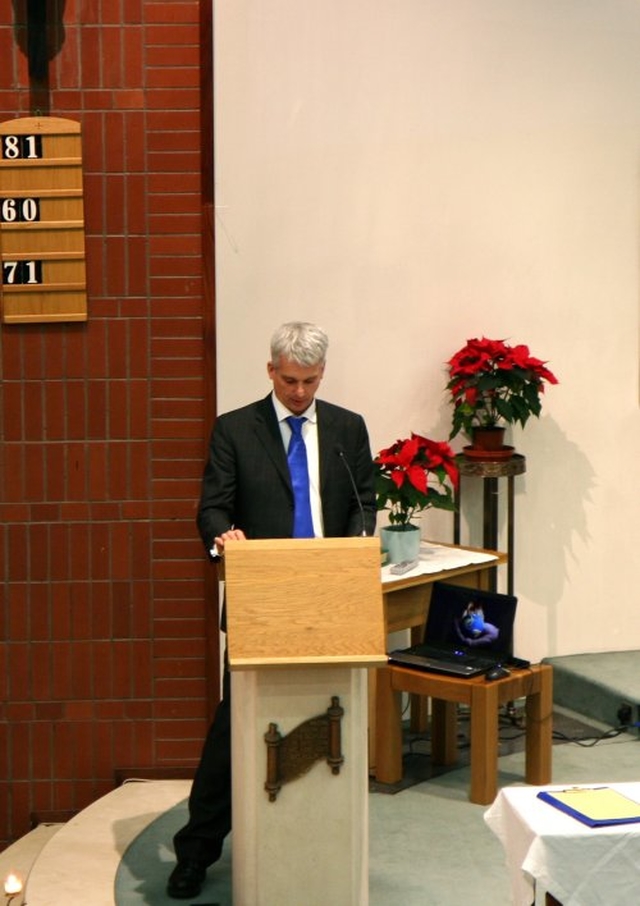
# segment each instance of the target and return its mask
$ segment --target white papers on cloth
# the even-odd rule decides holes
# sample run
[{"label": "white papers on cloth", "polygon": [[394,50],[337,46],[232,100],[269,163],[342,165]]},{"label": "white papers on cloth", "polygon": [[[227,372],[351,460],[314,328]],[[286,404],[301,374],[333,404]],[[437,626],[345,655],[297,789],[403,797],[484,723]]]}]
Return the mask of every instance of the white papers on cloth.
[{"label": "white papers on cloth", "polygon": [[416,577],[464,567],[472,565],[487,563],[498,559],[496,555],[480,551],[425,542],[421,542],[419,561],[416,567],[400,576],[395,575],[390,573],[391,565],[382,566],[381,577],[383,583]]}]

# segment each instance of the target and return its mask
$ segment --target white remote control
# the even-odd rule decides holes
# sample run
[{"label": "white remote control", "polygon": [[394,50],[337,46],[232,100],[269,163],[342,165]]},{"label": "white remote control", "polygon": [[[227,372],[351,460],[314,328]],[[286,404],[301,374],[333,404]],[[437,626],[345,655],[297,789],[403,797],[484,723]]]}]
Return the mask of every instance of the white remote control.
[{"label": "white remote control", "polygon": [[390,573],[394,575],[402,575],[408,572],[414,568],[418,565],[419,560],[417,558],[412,560],[406,560],[394,565],[390,569]]}]

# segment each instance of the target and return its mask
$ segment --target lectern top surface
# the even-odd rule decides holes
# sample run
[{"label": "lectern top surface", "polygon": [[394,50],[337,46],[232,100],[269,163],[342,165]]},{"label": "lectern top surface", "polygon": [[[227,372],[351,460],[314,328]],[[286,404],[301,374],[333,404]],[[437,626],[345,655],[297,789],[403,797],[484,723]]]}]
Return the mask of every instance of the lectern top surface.
[{"label": "lectern top surface", "polygon": [[225,546],[225,568],[228,650],[231,669],[267,666],[355,664],[386,663],[383,602],[380,575],[380,547],[378,538],[328,538],[324,539],[277,539],[231,542]]}]

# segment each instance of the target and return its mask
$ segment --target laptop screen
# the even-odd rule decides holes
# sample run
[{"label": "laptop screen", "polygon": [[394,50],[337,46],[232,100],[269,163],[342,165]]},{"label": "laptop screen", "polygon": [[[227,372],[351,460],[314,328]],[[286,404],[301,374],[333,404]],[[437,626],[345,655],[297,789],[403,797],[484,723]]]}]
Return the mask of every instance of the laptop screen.
[{"label": "laptop screen", "polygon": [[513,635],[517,598],[511,595],[481,590],[439,582],[434,582],[424,637],[424,642],[453,646],[479,654],[488,653],[513,654]]}]

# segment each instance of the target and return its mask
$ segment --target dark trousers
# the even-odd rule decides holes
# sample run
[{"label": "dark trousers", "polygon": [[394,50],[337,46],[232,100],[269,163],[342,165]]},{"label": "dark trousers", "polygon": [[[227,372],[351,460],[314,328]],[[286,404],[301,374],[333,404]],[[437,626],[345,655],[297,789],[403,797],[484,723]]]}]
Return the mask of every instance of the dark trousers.
[{"label": "dark trousers", "polygon": [[219,859],[222,851],[224,839],[231,830],[231,717],[230,678],[225,656],[225,668],[223,678],[223,694],[208,732],[193,783],[189,799],[189,821],[174,837],[174,846],[178,862],[193,858],[209,866]]}]

